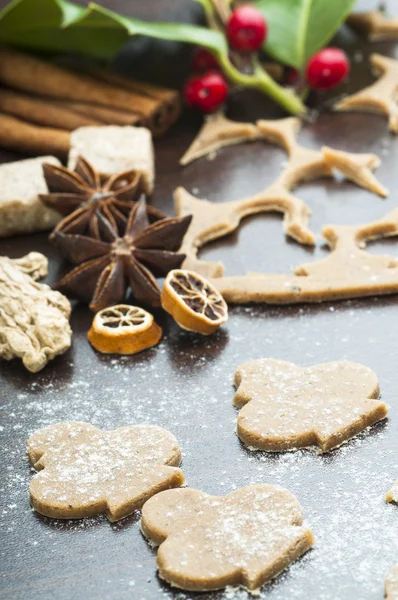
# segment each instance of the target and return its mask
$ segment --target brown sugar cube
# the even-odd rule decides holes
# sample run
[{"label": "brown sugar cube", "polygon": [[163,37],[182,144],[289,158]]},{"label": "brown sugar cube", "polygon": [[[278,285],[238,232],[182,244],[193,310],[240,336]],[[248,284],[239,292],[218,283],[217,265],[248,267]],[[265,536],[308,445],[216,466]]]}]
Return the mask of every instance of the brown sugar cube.
[{"label": "brown sugar cube", "polygon": [[71,135],[71,144],[68,163],[68,168],[74,169],[79,156],[83,156],[87,161],[91,163],[95,170],[107,176],[131,170],[138,170],[142,175],[145,193],[151,193],[154,185],[154,156],[151,131],[143,127],[121,126],[88,126],[76,129]]},{"label": "brown sugar cube", "polygon": [[60,219],[59,213],[45,206],[39,199],[39,194],[47,193],[47,189],[42,170],[42,166],[44,162],[61,165],[57,158],[50,156],[44,156],[0,165],[0,237],[7,237],[18,234],[48,230],[55,226]]}]

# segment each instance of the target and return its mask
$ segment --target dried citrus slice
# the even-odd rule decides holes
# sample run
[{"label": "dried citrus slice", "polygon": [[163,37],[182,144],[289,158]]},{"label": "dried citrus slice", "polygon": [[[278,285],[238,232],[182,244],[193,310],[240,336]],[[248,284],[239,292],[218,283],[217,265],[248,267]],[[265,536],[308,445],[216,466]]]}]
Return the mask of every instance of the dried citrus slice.
[{"label": "dried citrus slice", "polygon": [[182,328],[206,335],[213,333],[216,329],[228,319],[228,307],[220,293],[203,277],[191,271],[185,270],[171,270],[165,280],[161,298],[162,307],[173,316],[175,320]]},{"label": "dried citrus slice", "polygon": [[95,316],[91,327],[88,333],[88,339],[95,349],[103,353],[128,354],[134,354],[151,347],[157,344],[162,336],[162,330],[155,322],[152,315],[146,311],[138,307],[121,304],[100,310]]}]

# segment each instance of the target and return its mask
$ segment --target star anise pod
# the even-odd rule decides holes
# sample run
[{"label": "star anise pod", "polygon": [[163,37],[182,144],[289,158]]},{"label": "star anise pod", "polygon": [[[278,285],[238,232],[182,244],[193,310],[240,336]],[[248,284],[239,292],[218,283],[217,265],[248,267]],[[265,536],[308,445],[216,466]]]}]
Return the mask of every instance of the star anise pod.
[{"label": "star anise pod", "polygon": [[[43,173],[50,193],[40,195],[42,202],[65,216],[58,224],[50,236],[51,240],[57,232],[81,234],[87,234],[96,239],[100,239],[98,220],[99,213],[105,216],[115,230],[120,233],[124,232],[130,211],[134,202],[138,200],[142,194],[142,184],[140,172],[132,170],[108,177],[101,176],[83,157],[79,157],[74,171],[66,168],[47,163],[43,163]],[[167,216],[151,206],[146,206],[151,220],[156,221]]]},{"label": "star anise pod", "polygon": [[97,311],[109,306],[121,303],[124,299],[129,285],[135,300],[153,306],[160,306],[160,290],[155,277],[164,276],[171,270],[179,267],[185,258],[184,254],[177,253],[193,216],[166,218],[150,224],[147,214],[146,201],[142,199],[133,205],[128,220],[124,236],[119,237],[108,220],[100,214],[97,215],[100,239],[93,238],[77,234],[67,234],[57,231],[54,235],[54,242],[67,259],[77,266],[58,283],[58,288],[89,303],[92,310]]}]

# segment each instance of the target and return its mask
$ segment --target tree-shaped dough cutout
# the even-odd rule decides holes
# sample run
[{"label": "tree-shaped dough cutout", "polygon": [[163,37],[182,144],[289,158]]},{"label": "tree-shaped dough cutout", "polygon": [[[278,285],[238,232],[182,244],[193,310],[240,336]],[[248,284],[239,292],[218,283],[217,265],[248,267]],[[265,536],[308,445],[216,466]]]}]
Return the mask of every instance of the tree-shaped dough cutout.
[{"label": "tree-shaped dough cutout", "polygon": [[236,490],[224,497],[210,496],[200,491],[189,489],[172,490],[158,494],[143,506],[141,527],[144,535],[159,547],[157,561],[160,577],[172,585],[186,590],[199,591],[220,589],[232,585],[242,585],[251,590],[255,590],[276,576],[296,560],[313,545],[314,539],[311,532],[303,522],[302,508],[295,496],[286,489],[273,485],[253,485]]},{"label": "tree-shaped dough cutout", "polygon": [[63,519],[83,518],[105,513],[110,521],[116,521],[130,514],[140,507],[153,495],[160,491],[182,485],[185,481],[182,472],[177,466],[181,463],[181,455],[178,443],[174,436],[160,427],[143,425],[121,427],[111,431],[102,431],[89,424],[76,422],[65,422],[48,426],[33,434],[28,441],[27,449],[30,463],[39,472],[33,478],[30,485],[30,500],[34,509],[45,516]]},{"label": "tree-shaped dough cutout", "polygon": [[300,367],[288,362],[270,359],[260,359],[247,362],[239,366],[235,374],[234,383],[237,389],[234,399],[234,405],[241,409],[238,416],[237,433],[242,442],[250,448],[274,452],[290,450],[312,446],[318,446],[322,453],[335,448],[387,415],[388,406],[379,400],[379,388],[377,376],[371,369],[356,363],[338,361],[307,367]]}]

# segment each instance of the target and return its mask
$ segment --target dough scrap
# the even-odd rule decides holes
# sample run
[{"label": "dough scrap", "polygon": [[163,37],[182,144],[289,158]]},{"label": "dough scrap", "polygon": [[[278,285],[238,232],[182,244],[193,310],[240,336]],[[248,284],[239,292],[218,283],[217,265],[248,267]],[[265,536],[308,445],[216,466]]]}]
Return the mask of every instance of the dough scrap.
[{"label": "dough scrap", "polygon": [[[203,263],[208,271],[208,278],[223,296],[227,303],[240,304],[251,302],[274,304],[288,304],[306,302],[317,302],[398,293],[398,258],[388,255],[372,255],[364,249],[366,241],[398,235],[398,209],[395,209],[383,218],[364,225],[345,226],[341,225],[324,227],[322,233],[332,251],[326,258],[299,266],[294,271],[294,275],[284,274],[266,274],[250,273],[241,276],[223,277],[219,276],[220,270],[214,269],[214,263]],[[202,268],[202,264],[199,260],[197,268]]]},{"label": "dough scrap", "polygon": [[393,41],[398,40],[398,18],[388,17],[380,10],[373,11],[361,12],[351,14],[346,21],[346,22],[353,30],[365,35],[369,42],[386,41]]},{"label": "dough scrap", "polygon": [[30,463],[38,472],[33,478],[30,485],[30,501],[36,511],[48,517],[63,519],[84,518],[104,513],[112,523],[130,514],[142,506],[147,499],[158,492],[184,483],[183,473],[178,467],[181,461],[181,455],[177,440],[171,433],[159,427],[145,425],[120,427],[112,431],[102,431],[87,423],[73,422],[62,422],[45,427],[32,435],[27,442],[27,450]]},{"label": "dough scrap", "polygon": [[317,151],[302,147],[296,140],[301,124],[299,119],[292,117],[284,119],[257,122],[258,131],[263,138],[284,148],[289,158],[287,166],[275,181],[264,190],[250,197],[230,202],[214,203],[194,197],[184,188],[177,188],[174,194],[177,216],[193,214],[192,222],[184,238],[181,250],[187,257],[183,265],[184,269],[196,271],[205,277],[222,277],[224,270],[222,263],[214,263],[202,261],[197,258],[198,249],[210,241],[224,236],[238,228],[241,220],[248,215],[262,212],[275,211],[283,213],[283,229],[286,234],[300,243],[311,245],[315,244],[315,237],[308,227],[310,211],[307,205],[290,191],[300,183],[319,177],[332,176],[334,168],[342,171],[346,177],[364,187],[382,195],[388,193],[372,174],[372,170],[378,166],[379,160],[377,156],[372,154],[355,154],[342,152],[327,148]]},{"label": "dough scrap", "polygon": [[338,361],[307,367],[300,367],[285,361],[270,359],[259,359],[244,363],[238,367],[234,377],[234,384],[237,389],[233,402],[239,410],[237,429],[238,436],[246,446],[271,452],[287,451],[317,445],[322,453],[335,448],[376,422],[386,417],[389,407],[379,400],[379,388],[377,376],[372,370],[360,364]]},{"label": "dough scrap", "polygon": [[398,564],[393,567],[390,570],[387,574],[385,580],[385,600],[398,600]]},{"label": "dough scrap", "polygon": [[373,54],[369,57],[372,68],[378,73],[382,74],[376,82],[354,94],[343,99],[334,106],[334,110],[339,111],[370,112],[387,116],[389,120],[389,129],[394,133],[398,133],[398,105],[396,100],[398,88],[398,61],[379,54]]},{"label": "dough scrap", "polygon": [[393,485],[391,489],[387,492],[386,496],[386,500],[389,502],[394,503],[398,503],[398,479]]},{"label": "dough scrap", "polygon": [[45,256],[36,252],[32,252],[22,258],[14,260],[7,257],[0,257],[0,357],[9,360],[18,357],[22,358],[24,366],[30,371],[34,373],[42,369],[47,363],[58,355],[63,354],[70,347],[72,332],[69,323],[71,311],[71,306],[67,298],[60,293],[51,289],[48,285],[38,283],[34,280],[46,276],[48,262]]},{"label": "dough scrap", "polygon": [[185,153],[180,160],[180,164],[184,166],[203,156],[206,156],[222,148],[247,141],[252,141],[259,138],[259,133],[255,124],[232,121],[226,118],[221,111],[206,117],[204,123],[199,132]]},{"label": "dough scrap", "polygon": [[172,490],[160,493],[146,503],[143,508],[141,526],[143,534],[159,547],[157,561],[159,576],[173,586],[187,590],[200,591],[220,589],[230,585],[241,585],[253,591],[270,581],[311,548],[314,542],[312,533],[303,522],[302,508],[294,495],[284,488],[274,485],[253,485],[238,489],[223,497],[211,496],[193,489]]}]

